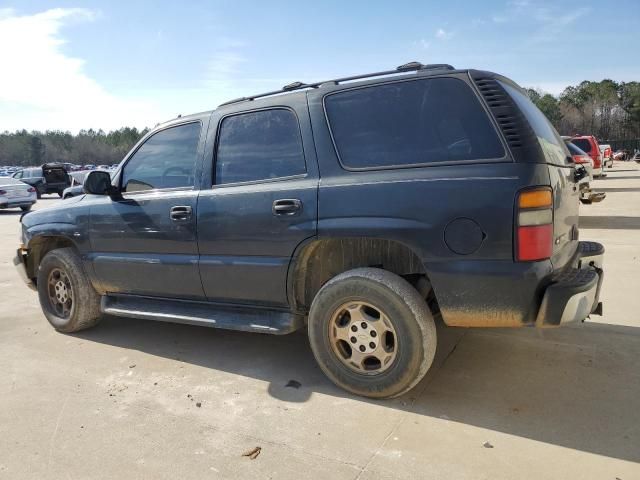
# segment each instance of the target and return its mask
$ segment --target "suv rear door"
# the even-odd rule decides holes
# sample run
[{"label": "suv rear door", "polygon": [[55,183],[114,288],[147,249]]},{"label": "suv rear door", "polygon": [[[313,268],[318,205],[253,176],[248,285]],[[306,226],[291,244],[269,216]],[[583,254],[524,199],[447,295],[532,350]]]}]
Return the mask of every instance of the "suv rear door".
[{"label": "suv rear door", "polygon": [[206,149],[209,155],[205,163],[211,165],[211,173],[203,185],[198,204],[198,242],[200,254],[200,272],[207,300],[228,303],[254,303],[277,306],[287,306],[287,273],[290,260],[297,246],[306,239],[316,235],[318,176],[305,95],[287,95],[287,107],[263,102],[264,108],[249,110],[244,102],[213,115]]}]

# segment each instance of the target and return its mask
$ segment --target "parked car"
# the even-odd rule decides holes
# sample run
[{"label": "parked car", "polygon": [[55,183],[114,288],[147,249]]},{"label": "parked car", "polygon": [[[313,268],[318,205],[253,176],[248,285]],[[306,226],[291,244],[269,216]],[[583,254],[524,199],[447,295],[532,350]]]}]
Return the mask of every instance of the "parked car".
[{"label": "parked car", "polygon": [[96,168],[96,166],[92,164],[87,164],[89,165],[84,165],[83,169],[85,170],[89,170],[89,171],[97,169]]},{"label": "parked car", "polygon": [[311,348],[322,370],[333,382],[351,392],[370,397],[394,397],[415,387],[432,365],[436,347],[435,315],[449,325],[471,327],[561,326],[602,312],[599,300],[604,249],[599,243],[578,241],[578,172],[561,137],[515,82],[494,73],[413,62],[392,70],[309,84],[293,83],[280,90],[230,101],[211,111],[178,118],[157,127],[136,144],[115,173],[91,171],[83,186],[89,194],[67,200],[56,208],[36,211],[21,218],[22,242],[14,261],[27,283],[37,290],[44,315],[56,330],[70,333],[96,325],[102,313],[280,335],[307,327]]},{"label": "parked car", "polygon": [[590,184],[593,180],[593,161],[589,155],[572,143],[570,137],[563,137],[575,164],[584,168],[585,170],[585,176],[579,181],[580,201],[584,204],[589,204],[602,201],[606,197],[606,193],[602,192],[596,192],[592,190]]},{"label": "parked car", "polygon": [[36,202],[37,198],[36,189],[32,186],[10,177],[0,178],[0,209],[15,208],[19,208],[26,212],[29,211]]},{"label": "parked car", "polygon": [[603,164],[603,167],[612,168],[613,166],[613,160],[614,160],[611,147],[609,144],[600,144],[599,147]]},{"label": "parked car", "polygon": [[628,153],[623,150],[617,150],[613,155],[614,160],[617,160],[622,161],[627,160],[628,156]]},{"label": "parked car", "polygon": [[594,163],[594,177],[604,176],[604,165],[602,161],[602,157],[596,137],[589,135],[583,135],[579,136],[571,136],[571,142],[590,156]]},{"label": "parked car", "polygon": [[32,167],[19,170],[11,176],[36,188],[37,198],[40,198],[42,194],[57,193],[61,198],[64,190],[70,185],[70,178],[64,167],[60,164],[46,164],[41,167]]}]

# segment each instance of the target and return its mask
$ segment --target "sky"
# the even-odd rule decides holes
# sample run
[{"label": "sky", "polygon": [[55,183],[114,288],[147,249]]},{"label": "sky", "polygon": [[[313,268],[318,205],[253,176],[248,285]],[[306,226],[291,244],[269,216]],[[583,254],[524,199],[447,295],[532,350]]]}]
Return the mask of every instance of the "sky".
[{"label": "sky", "polygon": [[312,2],[221,0],[148,1],[142,0],[72,1],[0,0],[0,131],[102,129],[106,131],[124,126],[149,127],[179,115],[214,109],[225,100],[279,88],[294,81],[308,82],[393,68],[409,61],[451,64],[458,68],[473,68],[496,71],[523,85],[558,95],[566,86],[588,80],[640,81],[640,0],[580,1],[513,0],[455,1],[352,0]]}]

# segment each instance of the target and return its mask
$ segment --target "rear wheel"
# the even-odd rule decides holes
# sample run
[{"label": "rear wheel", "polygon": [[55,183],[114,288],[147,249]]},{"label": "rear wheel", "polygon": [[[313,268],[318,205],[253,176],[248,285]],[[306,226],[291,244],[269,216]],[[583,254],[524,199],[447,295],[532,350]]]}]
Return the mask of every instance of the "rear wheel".
[{"label": "rear wheel", "polygon": [[84,270],[78,254],[71,248],[65,248],[50,251],[44,258],[40,264],[38,272],[37,285],[40,303],[46,318],[56,330],[66,333],[74,332],[91,327],[98,323],[100,319],[100,296],[93,288]]},{"label": "rear wheel", "polygon": [[356,394],[369,397],[380,398],[399,396],[413,388],[424,376],[433,362],[436,348],[436,334],[435,323],[424,299],[406,280],[390,272],[373,268],[362,268],[349,271],[339,275],[323,286],[314,299],[309,316],[309,337],[313,352],[322,370],[336,385]]},{"label": "rear wheel", "polygon": [[31,210],[32,206],[33,205],[29,205],[25,206],[22,206],[20,207],[23,212],[26,212]]}]

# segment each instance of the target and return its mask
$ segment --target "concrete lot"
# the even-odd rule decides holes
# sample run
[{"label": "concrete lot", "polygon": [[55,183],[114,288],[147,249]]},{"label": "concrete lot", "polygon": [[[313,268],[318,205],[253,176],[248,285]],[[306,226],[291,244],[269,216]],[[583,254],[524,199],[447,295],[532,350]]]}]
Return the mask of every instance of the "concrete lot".
[{"label": "concrete lot", "polygon": [[[581,238],[601,241],[606,247],[603,315],[581,325],[554,330],[467,330],[442,328],[436,367],[412,393],[392,401],[366,401],[335,388],[316,367],[304,333],[278,337],[108,317],[96,328],[76,335],[57,334],[42,316],[35,293],[23,286],[10,261],[18,240],[18,213],[0,211],[0,478],[74,479],[95,478],[287,478],[375,479],[410,478],[501,479],[511,478],[552,479],[565,478],[627,480],[640,478],[640,165],[620,163],[595,185],[609,195],[602,204],[581,207]],[[241,455],[257,446],[263,449],[255,461]],[[39,202],[38,208],[60,202],[52,197]],[[301,383],[300,388],[286,387],[291,379]]]}]

